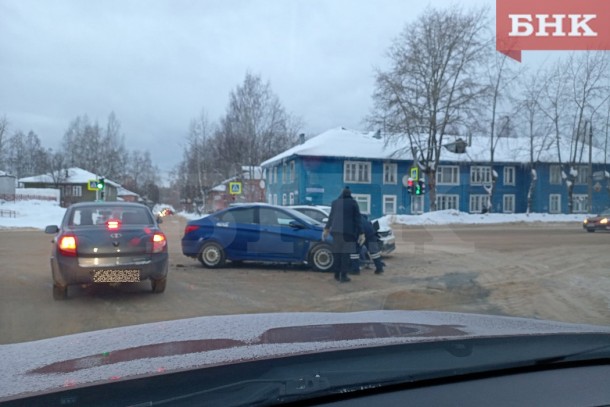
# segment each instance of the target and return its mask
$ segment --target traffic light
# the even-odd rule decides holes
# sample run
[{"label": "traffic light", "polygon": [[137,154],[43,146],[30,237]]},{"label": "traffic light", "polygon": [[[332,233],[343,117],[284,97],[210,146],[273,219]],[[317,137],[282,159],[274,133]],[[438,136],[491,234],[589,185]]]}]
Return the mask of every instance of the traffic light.
[{"label": "traffic light", "polygon": [[408,178],[407,183],[407,190],[409,194],[412,194],[414,190],[414,182],[412,178]]},{"label": "traffic light", "polygon": [[105,179],[102,177],[98,179],[97,184],[97,189],[101,191],[104,190],[105,184]]},{"label": "traffic light", "polygon": [[426,190],[425,181],[421,179],[420,179],[416,188],[416,195],[418,195],[425,194]]}]

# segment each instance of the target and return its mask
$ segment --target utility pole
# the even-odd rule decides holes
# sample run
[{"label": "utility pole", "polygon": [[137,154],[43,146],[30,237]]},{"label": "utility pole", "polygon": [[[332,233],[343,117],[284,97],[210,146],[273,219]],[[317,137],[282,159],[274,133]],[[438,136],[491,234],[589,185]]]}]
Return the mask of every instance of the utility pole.
[{"label": "utility pole", "polygon": [[593,213],[593,182],[592,159],[592,141],[593,139],[592,122],[589,122],[589,154],[588,177],[588,207],[589,213]]}]

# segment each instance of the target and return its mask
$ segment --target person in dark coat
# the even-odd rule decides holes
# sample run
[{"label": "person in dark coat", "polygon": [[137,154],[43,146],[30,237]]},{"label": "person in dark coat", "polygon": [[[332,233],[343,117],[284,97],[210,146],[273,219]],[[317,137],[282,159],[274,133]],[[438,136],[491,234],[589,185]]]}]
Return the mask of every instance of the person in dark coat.
[{"label": "person in dark coat", "polygon": [[366,249],[370,258],[373,262],[375,266],[375,274],[382,274],[384,271],[383,267],[383,263],[381,259],[381,246],[377,232],[374,227],[372,223],[365,214],[362,214],[363,229],[365,236],[365,243]]},{"label": "person in dark coat", "polygon": [[330,233],[333,239],[333,252],[335,264],[335,280],[342,282],[346,282],[351,281],[347,275],[351,267],[350,261],[351,255],[358,253],[357,249],[358,245],[364,243],[365,237],[362,228],[361,214],[357,203],[352,197],[349,187],[344,188],[339,197],[332,202],[329,216],[323,232],[322,238],[325,240]]}]

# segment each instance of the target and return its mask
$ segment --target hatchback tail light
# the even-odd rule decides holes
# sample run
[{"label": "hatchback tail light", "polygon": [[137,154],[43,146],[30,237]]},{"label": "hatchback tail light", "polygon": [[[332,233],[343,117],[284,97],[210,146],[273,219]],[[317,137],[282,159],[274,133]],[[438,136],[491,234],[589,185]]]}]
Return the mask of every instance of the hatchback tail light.
[{"label": "hatchback tail light", "polygon": [[65,256],[70,256],[72,257],[76,256],[76,252],[77,244],[76,236],[72,235],[61,235],[58,240],[58,249],[60,253]]},{"label": "hatchback tail light", "polygon": [[159,232],[156,232],[152,237],[153,246],[152,247],[152,252],[155,253],[160,253],[166,250],[167,246],[167,243],[166,238],[164,234]]}]

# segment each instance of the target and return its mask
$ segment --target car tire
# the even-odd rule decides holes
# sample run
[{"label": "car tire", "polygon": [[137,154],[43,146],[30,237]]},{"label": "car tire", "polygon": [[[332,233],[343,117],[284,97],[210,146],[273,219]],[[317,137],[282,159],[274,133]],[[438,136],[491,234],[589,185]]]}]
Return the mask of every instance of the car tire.
[{"label": "car tire", "polygon": [[53,296],[54,300],[65,300],[67,297],[67,286],[62,286],[57,284],[53,284]]},{"label": "car tire", "polygon": [[161,279],[153,279],[151,280],[152,292],[155,293],[162,293],[165,291],[167,280],[167,278],[163,278]]},{"label": "car tire", "polygon": [[309,254],[308,259],[308,263],[314,270],[323,272],[330,271],[332,268],[334,263],[334,259],[331,247],[327,244],[318,244],[312,248]]},{"label": "car tire", "polygon": [[223,266],[226,260],[226,256],[223,248],[217,243],[213,242],[205,243],[199,254],[198,258],[204,267],[209,268],[215,268]]}]

